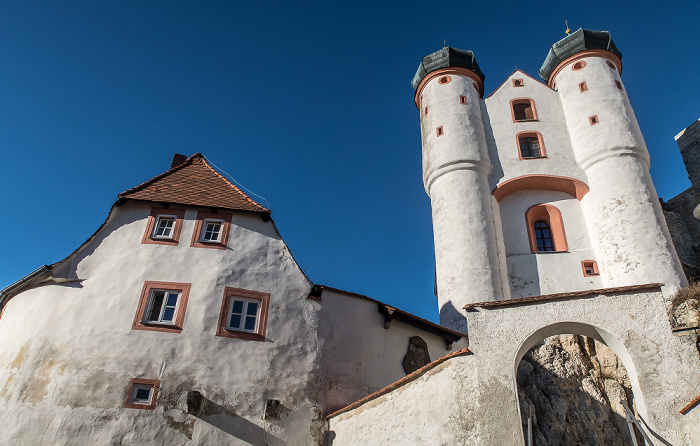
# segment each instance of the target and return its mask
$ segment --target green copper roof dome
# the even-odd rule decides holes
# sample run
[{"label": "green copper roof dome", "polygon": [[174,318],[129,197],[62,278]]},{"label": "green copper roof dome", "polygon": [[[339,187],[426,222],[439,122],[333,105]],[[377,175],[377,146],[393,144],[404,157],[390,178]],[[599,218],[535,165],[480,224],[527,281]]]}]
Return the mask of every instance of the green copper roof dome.
[{"label": "green copper roof dome", "polygon": [[467,51],[449,47],[446,47],[438,51],[423,57],[416,73],[411,82],[413,89],[416,90],[421,81],[430,73],[439,69],[454,67],[465,68],[477,74],[483,83],[485,78],[476,61],[472,51]]},{"label": "green copper roof dome", "polygon": [[558,65],[563,61],[576,54],[587,50],[600,49],[609,51],[613,53],[621,59],[623,54],[616,47],[608,31],[603,31],[585,30],[581,28],[552,45],[546,58],[542,66],[539,71],[541,77],[548,82],[551,75]]}]

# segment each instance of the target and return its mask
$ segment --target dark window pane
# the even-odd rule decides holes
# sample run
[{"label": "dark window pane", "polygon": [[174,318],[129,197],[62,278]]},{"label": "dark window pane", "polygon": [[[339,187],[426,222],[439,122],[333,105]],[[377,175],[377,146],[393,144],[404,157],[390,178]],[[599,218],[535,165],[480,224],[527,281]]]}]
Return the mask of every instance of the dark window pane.
[{"label": "dark window pane", "polygon": [[136,392],[135,397],[138,400],[148,400],[150,396],[150,389],[137,388]]},{"label": "dark window pane", "polygon": [[234,328],[239,328],[241,323],[241,315],[233,314],[235,315],[232,315],[230,320],[229,327]]},{"label": "dark window pane", "polygon": [[162,291],[154,291],[152,295],[152,305],[150,313],[147,320],[155,321],[159,320],[159,316],[161,311],[165,293]]},{"label": "dark window pane", "polygon": [[249,317],[251,316],[247,317],[246,316],[245,327],[243,327],[247,330],[254,330],[255,328],[255,324],[256,318],[254,317]]},{"label": "dark window pane", "polygon": [[232,311],[232,313],[239,314],[243,313],[242,312],[243,306],[243,302],[237,300],[233,302]]},{"label": "dark window pane", "polygon": [[162,321],[168,322],[172,322],[175,309],[171,307],[167,307],[169,308],[166,308],[163,314]]},{"label": "dark window pane", "polygon": [[246,310],[247,315],[253,315],[253,316],[257,315],[258,304],[256,303],[249,302],[248,304],[247,311]]},{"label": "dark window pane", "polygon": [[514,119],[517,121],[532,120],[534,119],[534,113],[531,105],[529,101],[527,102],[516,103],[512,104],[513,112]]},{"label": "dark window pane", "polygon": [[169,294],[168,292],[167,306],[171,306],[172,307],[176,306],[179,295],[178,293],[174,293],[170,292]]}]

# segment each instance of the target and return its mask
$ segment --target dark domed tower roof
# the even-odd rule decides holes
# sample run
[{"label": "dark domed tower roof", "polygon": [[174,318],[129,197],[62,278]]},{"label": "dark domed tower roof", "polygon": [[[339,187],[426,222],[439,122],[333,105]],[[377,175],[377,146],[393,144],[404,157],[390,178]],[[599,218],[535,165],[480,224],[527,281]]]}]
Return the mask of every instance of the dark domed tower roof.
[{"label": "dark domed tower roof", "polygon": [[476,61],[472,51],[467,51],[449,47],[444,48],[427,56],[423,57],[416,73],[411,82],[413,89],[416,90],[423,79],[430,73],[439,69],[446,68],[455,68],[453,67],[465,68],[475,73],[483,82],[485,78]]},{"label": "dark domed tower roof", "polygon": [[622,55],[616,47],[608,31],[603,31],[585,30],[581,28],[555,43],[551,47],[545,61],[539,71],[540,76],[547,82],[555,69],[562,62],[568,58],[576,54],[584,51],[597,49],[606,50],[611,52],[621,59]]}]

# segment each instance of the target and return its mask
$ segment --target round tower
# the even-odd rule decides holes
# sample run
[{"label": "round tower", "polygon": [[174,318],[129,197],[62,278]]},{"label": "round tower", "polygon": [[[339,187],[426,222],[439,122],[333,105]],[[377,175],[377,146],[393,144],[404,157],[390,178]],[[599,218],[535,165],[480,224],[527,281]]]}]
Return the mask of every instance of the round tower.
[{"label": "round tower", "polygon": [[439,303],[441,324],[457,330],[466,331],[463,306],[469,303],[501,299],[503,294],[496,241],[496,232],[490,190],[487,179],[491,166],[487,151],[481,104],[484,77],[472,52],[446,47],[423,58],[412,83],[415,93],[415,102],[421,117],[423,178],[426,191],[431,200],[436,262],[436,293]]},{"label": "round tower", "polygon": [[649,154],[620,76],[622,69],[620,54],[607,31],[579,30],[553,44],[540,71],[542,78],[559,93],[575,157],[586,173],[590,191],[581,201],[591,237],[599,259],[599,271],[606,287],[622,286],[656,282],[665,284],[665,296],[669,295],[687,282],[669,235],[656,192],[649,173]]}]

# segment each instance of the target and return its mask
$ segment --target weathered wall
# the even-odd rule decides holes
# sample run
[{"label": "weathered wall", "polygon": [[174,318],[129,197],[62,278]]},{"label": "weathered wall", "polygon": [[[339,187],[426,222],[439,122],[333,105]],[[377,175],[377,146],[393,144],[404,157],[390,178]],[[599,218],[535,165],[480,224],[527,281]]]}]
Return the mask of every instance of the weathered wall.
[{"label": "weathered wall", "polygon": [[[272,223],[264,223],[257,214],[235,213],[227,250],[190,248],[196,210],[187,210],[179,246],[141,244],[151,206],[129,203],[115,209],[98,235],[55,273],[78,277],[83,280],[65,285],[46,285],[16,295],[8,304],[0,322],[0,389],[2,442],[9,444],[164,444],[313,444],[322,437],[323,422],[314,420],[319,394],[319,344],[316,337],[320,304],[306,298],[311,285],[295,263]],[[182,333],[131,330],[144,281],[186,282],[192,284]],[[266,341],[258,342],[214,336],[225,286],[271,293]],[[130,377],[162,380],[155,411],[122,408]],[[211,402],[209,414],[201,419],[181,412],[176,402],[187,390],[198,390]],[[285,408],[280,421],[262,420],[267,399],[278,399]]]},{"label": "weathered wall", "polygon": [[[469,356],[462,356],[453,358],[439,365],[419,378],[389,393],[368,402],[358,408],[331,418],[329,422],[328,445],[336,446],[377,445],[470,445],[484,444],[479,432],[480,419],[486,414],[478,407],[475,394],[479,392],[480,387],[474,363],[477,359]],[[502,445],[515,443],[504,442],[498,444]]]},{"label": "weathered wall", "polygon": [[700,182],[700,120],[693,123],[674,137],[680,150],[691,183],[694,185]]},{"label": "weathered wall", "polygon": [[[354,402],[406,376],[402,363],[412,336],[419,336],[427,343],[431,361],[437,359],[449,353],[443,338],[396,320],[392,321],[389,329],[384,329],[384,316],[377,311],[377,303],[369,300],[323,289],[321,319],[319,325],[319,336],[323,341],[321,364],[324,393],[324,413],[329,414]],[[466,338],[453,344],[453,351],[466,347]]]}]

